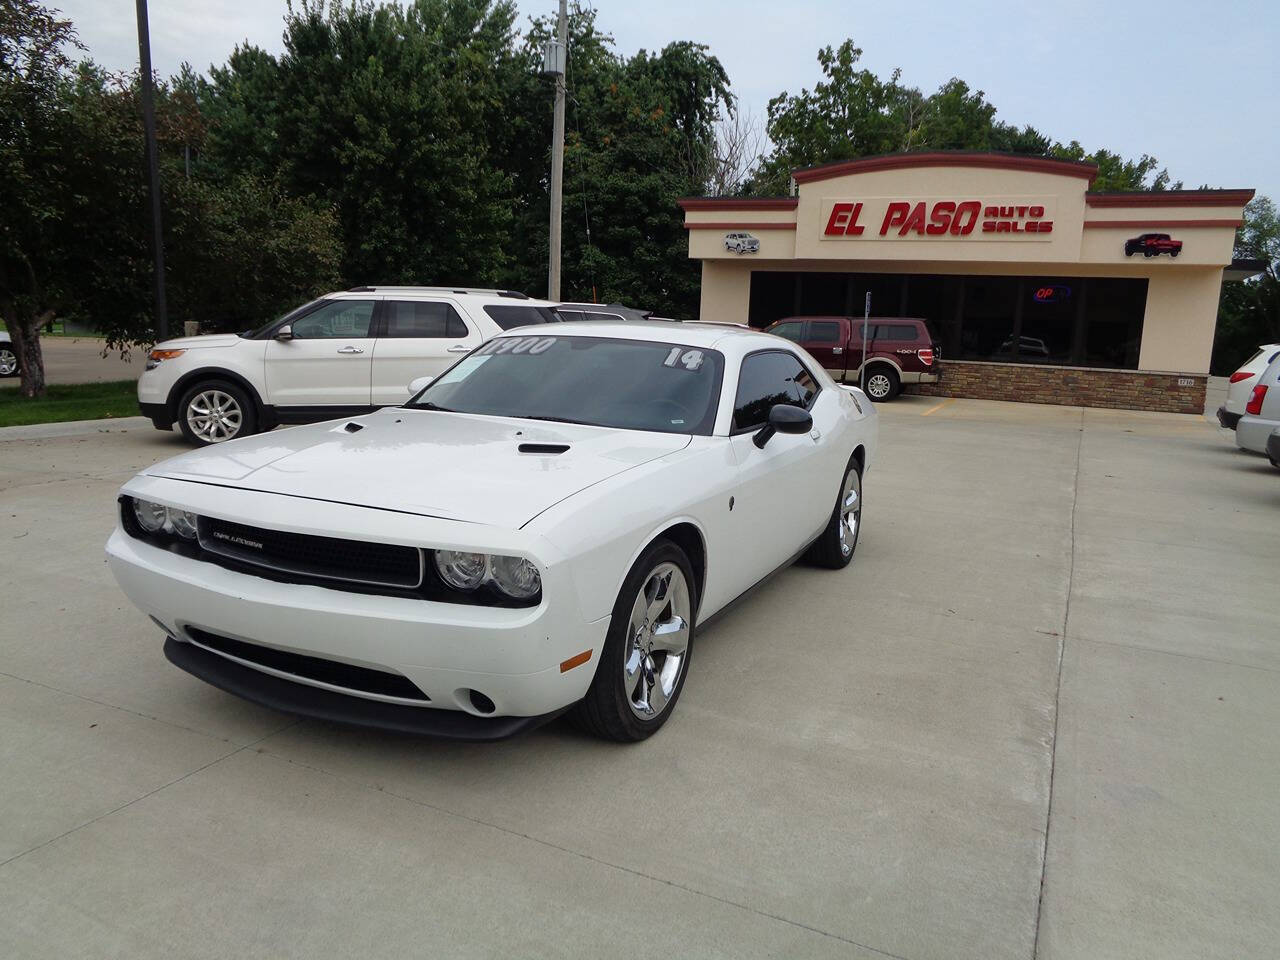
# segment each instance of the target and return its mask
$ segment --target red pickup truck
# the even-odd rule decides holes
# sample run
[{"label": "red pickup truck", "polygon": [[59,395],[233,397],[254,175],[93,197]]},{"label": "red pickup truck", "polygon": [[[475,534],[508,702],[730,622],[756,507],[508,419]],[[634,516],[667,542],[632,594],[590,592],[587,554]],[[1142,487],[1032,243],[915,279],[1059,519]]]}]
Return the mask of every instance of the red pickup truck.
[{"label": "red pickup truck", "polygon": [[[937,363],[940,358],[940,349],[923,319],[873,316],[867,320],[868,334],[865,391],[872,400],[881,402],[891,400],[899,394],[903,383],[933,383],[939,379]],[[863,319],[837,316],[783,318],[765,331],[793,341],[805,348],[837,381],[859,385],[863,356]]]}]

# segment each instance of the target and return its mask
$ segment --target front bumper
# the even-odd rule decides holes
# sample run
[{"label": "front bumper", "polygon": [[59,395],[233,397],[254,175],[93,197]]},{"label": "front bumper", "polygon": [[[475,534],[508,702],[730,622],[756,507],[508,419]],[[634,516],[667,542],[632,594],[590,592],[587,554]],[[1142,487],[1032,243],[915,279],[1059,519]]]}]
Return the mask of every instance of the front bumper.
[{"label": "front bumper", "polygon": [[1235,430],[1241,418],[1241,414],[1231,413],[1224,405],[1218,408],[1216,413],[1219,424],[1223,427],[1228,429]]},{"label": "front bumper", "polygon": [[[254,700],[297,712],[361,723],[449,735],[452,723],[425,714],[460,713],[476,719],[519,718],[538,722],[582,698],[591,680],[608,625],[608,617],[590,624],[579,617],[572,602],[511,609],[352,593],[313,585],[280,583],[172,553],[131,538],[118,527],[107,543],[108,562],[115,578],[133,603],[164,627],[180,657],[173,662],[222,688]],[[405,677],[429,699],[426,704],[254,666],[195,644],[188,628],[272,649]],[[243,681],[243,670],[299,688],[287,697],[276,683]],[[567,584],[544,578],[544,596],[565,597]],[[588,663],[562,673],[559,664],[589,649]],[[472,690],[491,700],[494,708],[484,713],[473,704]],[[404,710],[425,715],[414,725],[404,718]],[[332,698],[359,702],[337,709]],[[484,724],[483,729],[506,729],[497,724]]]},{"label": "front bumper", "polygon": [[292,682],[252,669],[191,644],[168,636],[164,645],[165,656],[170,662],[196,677],[231,694],[276,710],[319,719],[446,739],[481,741],[504,739],[538,727],[563,713],[566,707],[538,717],[483,717],[462,712],[400,705],[364,699]]}]

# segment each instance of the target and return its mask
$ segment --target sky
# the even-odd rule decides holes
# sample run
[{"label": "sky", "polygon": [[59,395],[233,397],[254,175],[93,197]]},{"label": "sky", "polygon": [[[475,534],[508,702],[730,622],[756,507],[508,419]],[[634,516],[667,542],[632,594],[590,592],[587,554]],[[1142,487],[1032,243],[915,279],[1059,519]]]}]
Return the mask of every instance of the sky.
[{"label": "sky", "polygon": [[[742,106],[763,118],[768,100],[783,90],[797,92],[821,79],[816,50],[851,37],[864,50],[863,65],[884,77],[901,67],[903,82],[929,93],[955,75],[984,92],[1004,122],[1030,124],[1058,141],[1079,140],[1088,151],[1103,147],[1127,157],[1151,154],[1187,187],[1252,187],[1280,202],[1280,123],[1276,122],[1275,98],[1280,79],[1280,4],[1263,0],[1167,0],[1054,3],[996,0],[796,0],[791,3],[759,0],[579,0],[596,6],[599,28],[614,35],[619,51],[656,50],[675,39],[705,42],[724,65]],[[224,61],[236,43],[246,41],[279,53],[285,0],[150,0],[152,59],[161,75],[173,74],[184,60],[202,72]],[[92,58],[114,70],[137,65],[135,5],[131,0],[46,0],[72,19]],[[554,12],[555,0],[517,0],[522,17]]]}]

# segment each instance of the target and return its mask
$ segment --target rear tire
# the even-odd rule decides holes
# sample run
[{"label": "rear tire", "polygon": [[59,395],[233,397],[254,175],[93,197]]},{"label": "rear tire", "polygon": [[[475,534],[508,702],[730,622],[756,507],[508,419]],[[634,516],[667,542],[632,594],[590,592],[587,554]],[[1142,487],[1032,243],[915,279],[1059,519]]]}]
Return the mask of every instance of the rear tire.
[{"label": "rear tire", "polygon": [[878,364],[867,367],[865,393],[874,402],[889,402],[898,396],[901,388],[900,378],[897,372],[890,366],[883,364]]},{"label": "rear tire", "polygon": [[197,383],[185,392],[177,408],[177,421],[184,437],[191,443],[198,446],[207,446],[258,432],[257,408],[252,398],[240,387],[228,381],[209,380]]},{"label": "rear tire", "polygon": [[694,637],[698,595],[691,564],[683,550],[669,540],[658,539],[641,554],[624,581],[613,608],[610,624],[593,680],[584,699],[577,704],[568,716],[576,726],[598,737],[619,742],[633,742],[645,739],[662,727],[672,713],[684,685]]},{"label": "rear tire", "polygon": [[831,569],[842,569],[852,561],[856,550],[861,528],[862,490],[862,465],[855,457],[851,457],[844,474],[834,510],[827,526],[819,537],[809,548],[804,557],[807,562]]}]

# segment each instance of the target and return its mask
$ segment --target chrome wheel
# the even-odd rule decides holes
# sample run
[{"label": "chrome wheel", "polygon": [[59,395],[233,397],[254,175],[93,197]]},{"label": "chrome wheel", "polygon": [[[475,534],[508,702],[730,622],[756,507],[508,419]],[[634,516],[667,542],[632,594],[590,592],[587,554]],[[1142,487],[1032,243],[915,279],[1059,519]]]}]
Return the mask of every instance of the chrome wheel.
[{"label": "chrome wheel", "polygon": [[18,365],[16,354],[12,350],[6,349],[0,349],[0,376],[11,376],[16,372]]},{"label": "chrome wheel", "polygon": [[627,629],[627,646],[623,660],[623,683],[627,701],[633,714],[643,720],[653,720],[666,709],[680,681],[687,657],[692,611],[689,586],[681,569],[675,563],[665,562],[653,569],[645,579],[633,605]]},{"label": "chrome wheel", "polygon": [[867,380],[866,392],[872,399],[879,400],[883,399],[889,395],[891,388],[891,382],[888,376],[882,373],[874,373]]},{"label": "chrome wheel", "polygon": [[862,503],[861,498],[861,478],[856,468],[851,468],[846,476],[841,496],[839,530],[839,543],[842,556],[846,558],[852,554],[857,541]]},{"label": "chrome wheel", "polygon": [[191,431],[201,440],[207,443],[218,443],[234,438],[240,431],[243,424],[244,414],[236,398],[221,390],[209,389],[197,394],[190,399],[187,407],[186,418]]}]

